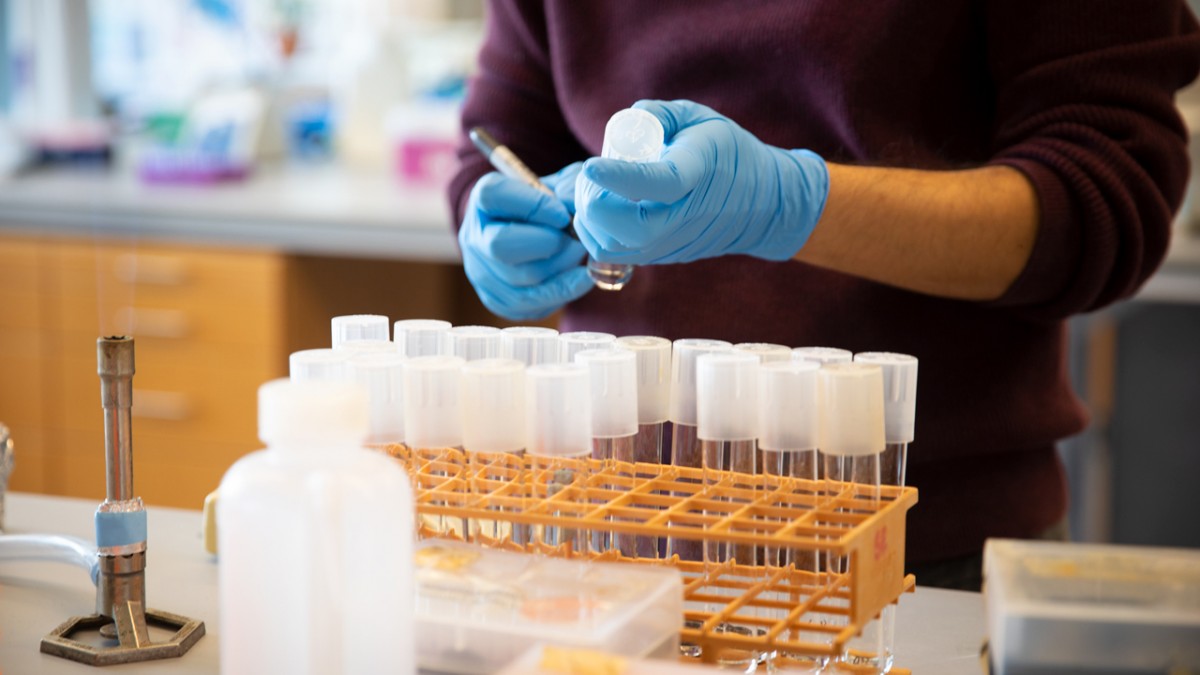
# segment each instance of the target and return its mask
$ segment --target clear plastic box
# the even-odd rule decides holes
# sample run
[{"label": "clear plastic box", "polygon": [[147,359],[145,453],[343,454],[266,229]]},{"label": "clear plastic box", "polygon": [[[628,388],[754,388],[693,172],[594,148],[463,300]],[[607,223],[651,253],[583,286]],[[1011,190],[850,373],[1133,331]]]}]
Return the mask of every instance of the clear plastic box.
[{"label": "clear plastic box", "polygon": [[1200,551],[1192,550],[1005,540],[988,540],[984,555],[985,595],[991,664],[994,675],[1024,675],[1034,673],[1155,673],[1200,672]]},{"label": "clear plastic box", "polygon": [[631,658],[677,658],[683,587],[679,571],[670,567],[570,560],[490,549],[447,540],[425,540],[416,549],[416,579],[417,655],[420,668],[452,673],[494,673],[539,643],[598,650]]}]

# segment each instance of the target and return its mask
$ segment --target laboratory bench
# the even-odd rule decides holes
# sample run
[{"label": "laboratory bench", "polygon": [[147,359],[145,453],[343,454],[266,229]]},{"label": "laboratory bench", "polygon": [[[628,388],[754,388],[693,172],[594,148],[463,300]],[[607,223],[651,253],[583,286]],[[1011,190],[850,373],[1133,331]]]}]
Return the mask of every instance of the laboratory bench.
[{"label": "laboratory bench", "polygon": [[[203,549],[200,511],[150,506],[146,577],[148,607],[205,621],[206,635],[186,654],[177,659],[102,668],[104,673],[218,673],[221,628],[217,608],[217,560]],[[0,562],[0,672],[26,675],[100,672],[92,667],[39,653],[40,639],[68,618],[94,612],[95,592],[86,572],[79,568],[55,563]],[[985,632],[984,607],[980,594],[918,587],[915,592],[901,596],[897,611],[896,664],[920,675],[961,675],[982,672],[979,655]],[[96,501],[10,492],[7,503],[6,532],[14,534],[60,534],[91,538]]]}]

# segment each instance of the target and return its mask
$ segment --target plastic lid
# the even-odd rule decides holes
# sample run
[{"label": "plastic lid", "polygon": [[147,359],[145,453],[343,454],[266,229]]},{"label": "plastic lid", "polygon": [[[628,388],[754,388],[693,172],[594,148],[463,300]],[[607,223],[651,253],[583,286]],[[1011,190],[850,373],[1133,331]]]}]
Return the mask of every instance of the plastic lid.
[{"label": "plastic lid", "polygon": [[328,381],[344,381],[346,376],[346,362],[351,353],[328,348],[304,350],[291,353],[289,357],[289,376],[292,381],[309,381],[313,380]]},{"label": "plastic lid", "polygon": [[638,425],[638,395],[636,357],[631,351],[615,347],[606,349],[582,350],[575,355],[575,361],[588,367],[591,394],[591,408],[592,412],[591,431],[592,438],[616,438],[636,435]]},{"label": "plastic lid", "polygon": [[916,357],[904,354],[884,352],[864,352],[855,355],[854,361],[878,365],[882,368],[883,376],[884,398],[885,433],[887,443],[908,443],[914,440],[918,361]]},{"label": "plastic lid", "polygon": [[560,345],[560,360],[564,363],[573,363],[574,355],[580,351],[587,349],[598,349],[611,347],[616,339],[615,335],[602,332],[578,331],[561,333],[559,337]]},{"label": "plastic lid", "polygon": [[339,316],[331,318],[332,338],[331,348],[337,349],[345,342],[360,340],[390,340],[389,332],[390,320],[388,316],[363,314],[365,315],[349,315]]},{"label": "plastic lid", "polygon": [[559,332],[551,328],[531,326],[516,326],[502,329],[502,352],[505,358],[516,359],[528,366],[559,362]]},{"label": "plastic lid", "polygon": [[819,372],[819,412],[821,419],[820,450],[830,455],[841,456],[862,456],[881,453],[885,447],[882,371],[879,366],[863,363],[835,363],[823,366]]},{"label": "plastic lid", "polygon": [[345,352],[352,354],[371,353],[386,353],[398,355],[395,344],[388,340],[368,339],[354,340],[341,343],[335,350]]},{"label": "plastic lid", "polygon": [[366,440],[371,443],[396,443],[404,441],[403,407],[403,365],[406,359],[393,351],[386,352],[354,353],[346,362],[348,380],[359,384],[367,391],[370,416],[370,432]]},{"label": "plastic lid", "polygon": [[498,358],[502,357],[502,340],[500,328],[488,326],[458,326],[450,329],[447,334],[450,354],[461,357],[467,361],[471,361],[483,359]]},{"label": "plastic lid", "polygon": [[638,423],[643,425],[667,422],[670,402],[671,342],[665,338],[650,336],[625,336],[616,339],[615,346],[632,351],[636,356],[638,409]]},{"label": "plastic lid", "polygon": [[463,366],[462,394],[463,426],[462,436],[464,449],[471,452],[515,452],[525,448],[525,365],[518,360],[497,358],[472,361]]},{"label": "plastic lid", "polygon": [[796,451],[819,448],[818,379],[819,364],[808,361],[781,361],[762,364],[759,373],[759,446],[764,449],[779,451]]},{"label": "plastic lid", "polygon": [[695,426],[697,422],[696,401],[696,371],[695,366],[696,358],[704,354],[732,351],[732,343],[720,340],[687,338],[673,341],[669,418],[672,423]]},{"label": "plastic lid", "polygon": [[270,446],[299,446],[360,444],[367,435],[369,427],[367,393],[359,386],[349,382],[327,381],[292,381],[285,379],[276,379],[260,385],[258,392],[258,418],[259,438]]},{"label": "plastic lid", "polygon": [[395,322],[393,329],[394,335],[393,340],[400,355],[411,357],[449,354],[446,334],[452,326],[449,321],[421,319],[409,319]]},{"label": "plastic lid", "polygon": [[793,357],[792,349],[783,345],[768,343],[740,343],[733,346],[734,351],[752,354],[758,357],[761,364],[780,361],[791,361]]},{"label": "plastic lid", "polygon": [[696,359],[697,408],[697,437],[702,440],[730,441],[753,440],[757,438],[758,392],[758,371],[760,367],[759,359],[751,354],[730,352],[703,354]]},{"label": "plastic lid", "polygon": [[630,108],[621,110],[614,114],[606,124],[601,154],[603,157],[633,162],[659,161],[663,149],[665,132],[663,126],[655,116],[641,109]]},{"label": "plastic lid", "polygon": [[852,352],[844,349],[829,347],[798,347],[792,350],[793,358],[816,362],[820,364],[843,363],[848,363],[852,361],[853,357]]},{"label": "plastic lid", "polygon": [[414,448],[437,448],[460,447],[462,442],[461,377],[464,360],[457,356],[440,355],[410,358],[405,361],[404,372],[404,425],[407,445]]},{"label": "plastic lid", "polygon": [[590,454],[591,445],[590,426],[591,416],[588,368],[581,363],[541,364],[528,368],[526,374],[526,451],[533,455],[578,457]]}]

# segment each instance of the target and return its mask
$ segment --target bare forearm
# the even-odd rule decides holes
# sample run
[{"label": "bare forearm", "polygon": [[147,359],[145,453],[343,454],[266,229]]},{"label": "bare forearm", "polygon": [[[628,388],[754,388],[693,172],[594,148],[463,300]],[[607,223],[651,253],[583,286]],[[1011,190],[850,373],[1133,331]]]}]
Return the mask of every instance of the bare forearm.
[{"label": "bare forearm", "polygon": [[1021,272],[1031,252],[1038,228],[1037,198],[1031,183],[1017,170],[1001,166],[960,171],[942,172],[851,166],[829,164],[830,190],[824,213],[808,242],[794,258],[801,261],[926,294],[959,299],[986,300],[1000,297]]}]

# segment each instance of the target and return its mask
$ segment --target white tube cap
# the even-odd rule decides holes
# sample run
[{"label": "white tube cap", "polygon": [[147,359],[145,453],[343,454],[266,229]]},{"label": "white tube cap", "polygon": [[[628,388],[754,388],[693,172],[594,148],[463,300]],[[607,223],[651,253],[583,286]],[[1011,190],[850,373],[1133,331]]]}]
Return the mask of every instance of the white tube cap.
[{"label": "white tube cap", "polygon": [[403,366],[405,359],[393,351],[384,352],[355,353],[347,361],[347,379],[364,387],[368,396],[370,416],[370,432],[367,439],[368,443],[398,443],[404,441]]},{"label": "white tube cap", "polygon": [[819,372],[820,387],[819,393],[821,424],[820,450],[826,454],[838,456],[863,456],[881,453],[885,447],[882,370],[876,365],[861,363],[836,363],[823,366]]},{"label": "white tube cap", "polygon": [[445,336],[451,327],[451,322],[441,320],[419,319],[408,319],[395,322],[393,329],[393,340],[400,355],[411,357],[448,354],[448,340]]},{"label": "white tube cap", "polygon": [[437,448],[458,447],[462,444],[461,376],[464,360],[457,356],[442,355],[418,357],[407,359],[404,366],[404,425],[407,445],[414,448]]},{"label": "white tube cap", "polygon": [[396,345],[389,340],[369,339],[345,341],[334,349],[352,354],[373,353],[384,353],[397,354]]},{"label": "white tube cap", "polygon": [[496,358],[502,358],[502,336],[499,328],[488,326],[457,326],[450,329],[447,334],[449,342],[449,353],[462,358],[467,361]]},{"label": "white tube cap", "polygon": [[717,441],[732,441],[753,440],[757,438],[758,392],[758,372],[760,365],[758,357],[751,354],[733,352],[729,353],[712,353],[699,356],[696,361],[697,405],[697,437],[702,440]]},{"label": "white tube cap", "polygon": [[696,359],[701,355],[710,353],[727,352],[732,350],[732,344],[721,340],[686,338],[673,341],[669,418],[672,423],[695,426],[697,422],[696,401]]},{"label": "white tube cap", "polygon": [[559,332],[552,328],[532,326],[515,326],[502,329],[502,351],[504,358],[511,358],[522,362],[527,366],[559,362]]},{"label": "white tube cap", "polygon": [[591,395],[591,408],[592,412],[591,431],[592,438],[617,438],[636,435],[638,423],[638,395],[636,357],[633,352],[615,347],[606,349],[582,350],[575,355],[575,361],[588,367]]},{"label": "white tube cap", "polygon": [[559,337],[560,345],[559,350],[561,363],[573,363],[575,354],[586,349],[600,349],[612,347],[616,339],[615,335],[609,333],[585,331],[561,333]]},{"label": "white tube cap", "polygon": [[916,357],[904,354],[884,352],[864,352],[855,355],[854,361],[878,365],[883,369],[884,409],[886,441],[890,443],[905,443],[912,442],[914,438],[918,361]]},{"label": "white tube cap", "polygon": [[344,381],[346,377],[346,362],[350,355],[349,352],[328,348],[296,351],[289,355],[289,378],[293,381]]},{"label": "white tube cap", "polygon": [[325,381],[294,381],[279,378],[260,385],[258,392],[258,419],[259,439],[271,446],[305,446],[360,444],[367,435],[369,426],[367,394],[360,386],[347,382]]},{"label": "white tube cap", "polygon": [[777,451],[795,451],[815,449],[819,447],[819,435],[818,372],[821,366],[815,362],[790,360],[762,364],[759,375],[759,446],[763,449]]},{"label": "white tube cap", "polygon": [[519,361],[511,359],[482,359],[469,362],[463,367],[463,428],[462,437],[464,449],[470,452],[515,452],[525,448],[525,365]]},{"label": "white tube cap", "polygon": [[734,351],[748,353],[757,356],[762,364],[780,361],[791,361],[793,357],[792,349],[783,345],[768,343],[740,343],[733,346]]},{"label": "white tube cap", "polygon": [[606,124],[601,153],[602,157],[634,162],[659,161],[664,144],[665,130],[657,118],[652,114],[640,109],[628,108],[616,112]]},{"label": "white tube cap", "polygon": [[616,339],[615,343],[616,347],[632,351],[636,357],[638,412],[638,423],[643,425],[658,424],[667,421],[669,412],[671,375],[671,342],[665,338],[650,336],[624,336]]},{"label": "white tube cap", "polygon": [[390,320],[388,316],[363,314],[365,315],[349,315],[339,316],[331,318],[332,338],[331,348],[337,349],[345,342],[360,340],[389,340]]},{"label": "white tube cap", "polygon": [[591,418],[588,368],[580,363],[540,364],[526,370],[526,451],[532,455],[577,457],[589,455],[591,450]]},{"label": "white tube cap", "polygon": [[793,354],[793,358],[811,361],[824,365],[834,363],[848,363],[852,361],[853,357],[852,352],[844,349],[829,347],[798,347],[792,350]]}]

